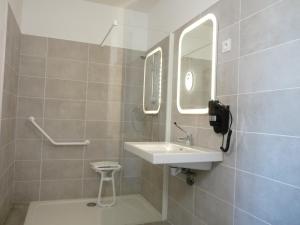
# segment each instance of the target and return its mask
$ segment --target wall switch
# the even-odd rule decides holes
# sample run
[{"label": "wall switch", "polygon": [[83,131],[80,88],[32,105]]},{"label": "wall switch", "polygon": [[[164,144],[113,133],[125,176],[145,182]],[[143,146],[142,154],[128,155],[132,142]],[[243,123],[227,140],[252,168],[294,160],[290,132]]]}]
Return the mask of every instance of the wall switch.
[{"label": "wall switch", "polygon": [[231,51],[231,39],[226,39],[228,40],[224,40],[222,43],[222,53],[225,53]]}]

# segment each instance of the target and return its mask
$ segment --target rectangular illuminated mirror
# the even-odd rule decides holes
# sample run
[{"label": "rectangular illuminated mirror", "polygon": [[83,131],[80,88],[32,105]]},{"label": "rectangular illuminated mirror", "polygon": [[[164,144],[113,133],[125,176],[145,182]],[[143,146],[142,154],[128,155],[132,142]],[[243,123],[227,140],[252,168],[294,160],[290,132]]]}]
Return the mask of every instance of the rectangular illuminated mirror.
[{"label": "rectangular illuminated mirror", "polygon": [[162,68],[162,49],[163,48],[159,47],[148,53],[145,60],[144,69],[144,74],[143,97],[143,110],[145,114],[158,114],[160,109],[161,101],[161,90]]},{"label": "rectangular illuminated mirror", "polygon": [[217,40],[217,20],[213,14],[208,14],[184,29],[180,35],[179,44],[177,88],[177,107],[179,112],[185,114],[208,114],[208,101],[215,98],[216,80],[216,62]]}]

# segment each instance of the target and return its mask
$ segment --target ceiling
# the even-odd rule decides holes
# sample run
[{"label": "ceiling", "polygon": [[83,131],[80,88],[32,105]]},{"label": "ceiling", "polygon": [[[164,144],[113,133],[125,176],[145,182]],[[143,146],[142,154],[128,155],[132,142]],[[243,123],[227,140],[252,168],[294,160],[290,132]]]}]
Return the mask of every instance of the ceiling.
[{"label": "ceiling", "polygon": [[85,1],[90,1],[102,4],[104,4],[116,7],[129,9],[146,13],[150,11],[154,5],[160,1],[161,0],[87,0]]}]

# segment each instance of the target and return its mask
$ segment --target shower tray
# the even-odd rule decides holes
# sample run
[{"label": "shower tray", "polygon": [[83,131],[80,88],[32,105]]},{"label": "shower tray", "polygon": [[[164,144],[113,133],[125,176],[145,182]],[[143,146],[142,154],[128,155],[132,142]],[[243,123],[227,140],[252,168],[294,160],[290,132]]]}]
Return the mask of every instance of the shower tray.
[{"label": "shower tray", "polygon": [[162,218],[160,213],[144,198],[140,195],[124,195],[117,198],[117,202],[116,206],[103,208],[97,206],[91,207],[87,207],[88,203],[96,202],[96,199],[81,199],[65,200],[41,201],[31,202],[28,211],[24,225],[98,225],[136,225],[161,221]]}]

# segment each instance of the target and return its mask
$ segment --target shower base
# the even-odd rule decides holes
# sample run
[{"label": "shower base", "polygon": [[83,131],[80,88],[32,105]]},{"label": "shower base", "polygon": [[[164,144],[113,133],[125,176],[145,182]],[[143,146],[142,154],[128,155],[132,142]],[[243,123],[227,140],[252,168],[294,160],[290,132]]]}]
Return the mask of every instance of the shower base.
[{"label": "shower base", "polygon": [[89,207],[86,205],[91,202],[96,202],[96,199],[87,199],[65,200],[45,201],[31,202],[28,211],[24,225],[134,225],[143,224],[161,221],[161,214],[145,199],[140,195],[126,195],[117,197],[117,202],[115,206],[109,208]]}]

